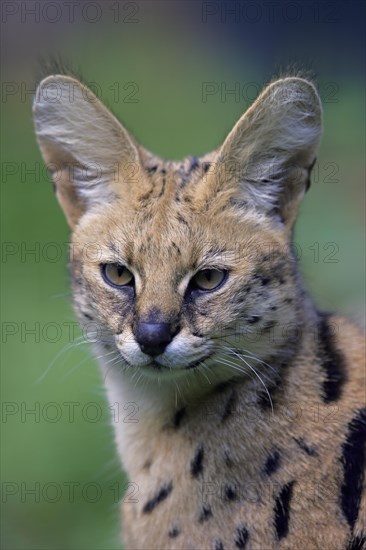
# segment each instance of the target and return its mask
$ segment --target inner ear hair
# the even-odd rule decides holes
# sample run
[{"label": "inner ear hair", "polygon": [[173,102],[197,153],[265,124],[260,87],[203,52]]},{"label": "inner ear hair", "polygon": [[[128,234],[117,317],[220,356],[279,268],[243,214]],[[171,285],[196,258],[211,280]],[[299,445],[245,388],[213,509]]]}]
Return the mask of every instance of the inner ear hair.
[{"label": "inner ear hair", "polygon": [[320,100],[315,88],[311,82],[297,77],[288,77],[274,82],[267,87],[240,119],[229,134],[218,153],[218,163],[224,165],[225,182],[220,183],[222,188],[225,184],[235,190],[238,203],[242,202],[266,214],[278,215],[285,224],[292,224],[301,198],[309,186],[311,168],[314,166],[318,146],[322,131],[322,112]]},{"label": "inner ear hair", "polygon": [[45,162],[58,175],[54,179],[57,195],[69,223],[73,227],[84,213],[93,205],[111,201],[121,190],[120,180],[133,163],[140,166],[140,158],[138,146],[125,128],[101,102],[91,90],[74,78],[63,75],[52,75],[42,80],[37,89],[33,106],[33,113],[38,142]]}]

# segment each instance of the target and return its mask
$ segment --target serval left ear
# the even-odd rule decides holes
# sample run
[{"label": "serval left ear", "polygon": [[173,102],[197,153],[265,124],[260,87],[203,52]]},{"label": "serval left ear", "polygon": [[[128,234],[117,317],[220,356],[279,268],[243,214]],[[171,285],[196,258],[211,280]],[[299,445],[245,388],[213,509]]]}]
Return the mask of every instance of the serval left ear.
[{"label": "serval left ear", "polygon": [[43,157],[53,176],[57,196],[70,226],[74,227],[82,215],[90,208],[101,203],[110,201],[123,190],[120,179],[124,180],[124,170],[131,173],[131,164],[140,166],[140,156],[138,146],[123,126],[90,90],[76,79],[61,75],[54,75],[44,79],[38,86],[33,106],[33,113],[37,138]]},{"label": "serval left ear", "polygon": [[214,174],[207,178],[207,193],[214,195],[232,190],[231,200],[238,205],[243,204],[272,217],[276,222],[281,221],[286,229],[291,228],[295,219],[299,203],[308,186],[310,171],[315,161],[318,146],[322,131],[322,111],[319,97],[312,83],[300,78],[290,77],[273,82],[267,87],[240,119],[229,134],[217,154],[215,165],[220,176],[215,178]]}]

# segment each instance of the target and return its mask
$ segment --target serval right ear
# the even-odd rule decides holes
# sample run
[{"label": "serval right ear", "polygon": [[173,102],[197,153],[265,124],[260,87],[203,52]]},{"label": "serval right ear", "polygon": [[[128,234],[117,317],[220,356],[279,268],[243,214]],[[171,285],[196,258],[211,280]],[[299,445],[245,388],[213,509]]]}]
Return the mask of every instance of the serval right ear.
[{"label": "serval right ear", "polygon": [[131,163],[140,165],[139,148],[127,131],[113,115],[87,87],[75,79],[64,75],[53,75],[42,80],[37,89],[33,107],[34,120],[38,142],[44,159],[52,175],[56,188],[56,193],[69,224],[73,228],[81,217],[89,208],[106,201],[111,201],[117,193],[117,174],[123,177],[123,171],[131,170]]},{"label": "serval right ear", "polygon": [[269,217],[276,224],[280,223],[284,230],[290,234],[296,217],[299,204],[307,188],[311,169],[314,164],[322,130],[322,111],[320,99],[312,83],[296,76],[278,80],[267,86],[253,104],[242,116],[226,138],[216,157],[216,166],[225,168],[222,172],[224,177],[210,177],[201,185],[206,188],[202,194],[202,201],[208,203],[222,192],[232,192],[231,200],[240,208],[240,204],[246,204],[245,208],[251,208]]}]

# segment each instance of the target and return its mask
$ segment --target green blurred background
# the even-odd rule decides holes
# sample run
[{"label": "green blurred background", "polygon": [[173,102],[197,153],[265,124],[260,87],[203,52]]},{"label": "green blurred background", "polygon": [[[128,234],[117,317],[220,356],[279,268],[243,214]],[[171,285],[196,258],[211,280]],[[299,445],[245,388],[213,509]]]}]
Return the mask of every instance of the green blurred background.
[{"label": "green blurred background", "polygon": [[53,193],[34,138],[31,105],[38,56],[59,55],[72,62],[141,143],[165,158],[179,158],[189,154],[199,155],[217,146],[265,82],[290,63],[314,71],[324,103],[325,133],[310,189],[302,206],[295,236],[307,285],[320,307],[339,310],[364,325],[364,159],[365,142],[363,2],[269,2],[122,2],[106,0],[102,2],[3,2],[2,25],[2,359],[2,549],[120,549],[118,499],[125,483],[114,449],[110,412],[104,396],[101,377],[87,346],[69,347],[79,334],[72,312],[66,265],[69,231]]}]

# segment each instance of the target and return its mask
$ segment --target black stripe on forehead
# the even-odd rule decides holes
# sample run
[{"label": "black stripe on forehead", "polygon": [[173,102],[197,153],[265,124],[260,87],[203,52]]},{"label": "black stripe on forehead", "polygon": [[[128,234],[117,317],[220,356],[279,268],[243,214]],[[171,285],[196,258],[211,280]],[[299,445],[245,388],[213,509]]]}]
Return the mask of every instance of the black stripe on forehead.
[{"label": "black stripe on forehead", "polygon": [[179,165],[176,171],[177,179],[178,177],[177,186],[180,188],[184,188],[189,182],[193,175],[196,171],[201,165],[198,157],[191,156]]}]

